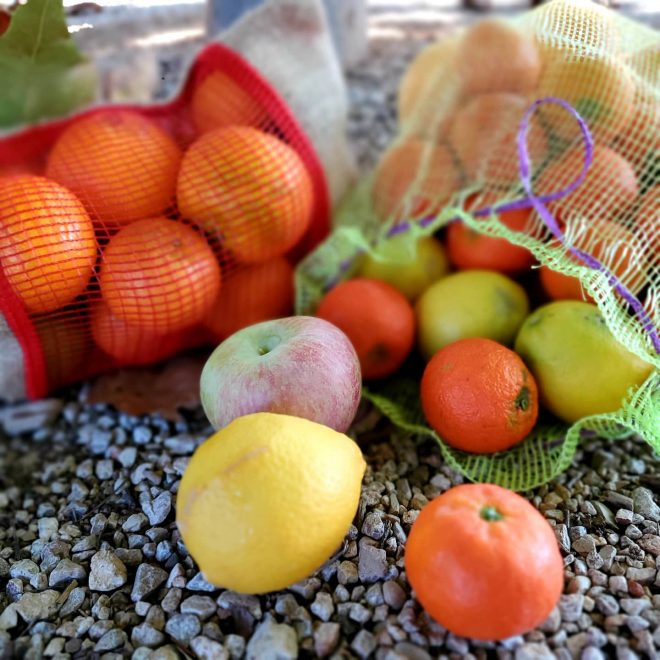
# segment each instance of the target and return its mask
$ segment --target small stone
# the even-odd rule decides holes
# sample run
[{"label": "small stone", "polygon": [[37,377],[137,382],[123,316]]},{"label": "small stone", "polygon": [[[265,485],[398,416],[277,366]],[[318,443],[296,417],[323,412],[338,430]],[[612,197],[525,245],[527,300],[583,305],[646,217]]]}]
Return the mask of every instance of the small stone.
[{"label": "small stone", "polygon": [[350,607],[349,614],[349,618],[358,623],[363,624],[367,622],[371,618],[371,614],[369,610],[360,603],[352,603]]},{"label": "small stone", "polygon": [[374,582],[386,577],[388,572],[387,556],[385,550],[369,545],[365,544],[360,547],[358,563],[358,573],[360,581],[364,583]]},{"label": "small stone", "polygon": [[[379,582],[370,586],[367,590],[365,596],[367,603],[373,607],[383,604],[384,602],[382,586]],[[354,593],[352,596],[353,600],[357,600]]]},{"label": "small stone", "polygon": [[652,583],[655,578],[657,572],[655,568],[639,568],[629,567],[626,572],[626,577],[630,580],[636,581],[642,585]]},{"label": "small stone", "polygon": [[180,588],[170,588],[161,603],[162,609],[166,612],[175,612],[178,608],[181,601],[182,596],[182,592]]},{"label": "small stone", "polygon": [[563,621],[568,622],[573,622],[577,621],[582,613],[584,601],[584,595],[579,593],[574,594],[565,594],[560,597],[559,605],[558,605],[561,615]]},{"label": "small stone", "polygon": [[559,524],[554,529],[557,540],[561,548],[565,552],[569,552],[571,548],[571,543],[568,531],[568,527],[564,524]]},{"label": "small stone", "polygon": [[168,575],[164,570],[159,567],[144,563],[138,567],[131,595],[132,602],[136,602],[144,599],[158,589],[165,581]]},{"label": "small stone", "polygon": [[117,459],[120,464],[125,468],[129,468],[133,466],[137,457],[137,449],[134,447],[126,447],[118,454]]},{"label": "small stone", "polygon": [[572,545],[575,551],[583,555],[588,555],[590,552],[595,551],[596,547],[594,538],[589,534],[587,534],[575,540]]},{"label": "small stone", "polygon": [[191,641],[190,646],[196,657],[200,660],[228,660],[229,656],[228,651],[218,642],[204,636],[197,636]]},{"label": "small stone", "polygon": [[143,647],[156,648],[164,642],[165,638],[164,634],[149,624],[145,622],[133,627],[131,634],[131,643],[137,647]]},{"label": "small stone", "polygon": [[612,596],[608,594],[603,594],[595,597],[595,602],[596,606],[600,612],[606,616],[610,616],[619,612],[619,604],[617,600]]},{"label": "small stone", "polygon": [[14,628],[18,623],[18,611],[16,603],[11,603],[0,612],[0,631],[5,631]]},{"label": "small stone", "polygon": [[126,633],[122,630],[115,628],[108,631],[99,639],[94,648],[97,652],[114,650],[122,646],[126,643],[127,639]]},{"label": "small stone", "polygon": [[653,534],[645,534],[638,540],[638,545],[645,551],[655,556],[660,556],[660,536]]},{"label": "small stone", "polygon": [[188,613],[197,616],[200,620],[204,621],[215,614],[217,607],[216,602],[211,598],[207,596],[193,595],[184,600],[180,606],[181,613]]},{"label": "small stone", "polygon": [[315,629],[313,634],[314,644],[314,649],[318,657],[322,658],[328,656],[336,647],[339,641],[340,633],[340,625],[337,623],[322,623]]},{"label": "small stone", "polygon": [[622,509],[617,510],[615,514],[615,520],[618,524],[623,525],[628,525],[632,523],[633,519],[633,511],[628,509]]},{"label": "small stone", "polygon": [[87,575],[84,567],[68,559],[61,559],[50,574],[48,583],[50,587],[55,587],[67,584],[75,580],[78,581],[83,581]]},{"label": "small stone", "polygon": [[81,587],[74,587],[69,594],[66,600],[60,609],[59,615],[62,619],[75,612],[77,612],[84,602],[86,595],[85,589]]},{"label": "small stone", "polygon": [[515,660],[554,660],[555,656],[546,644],[536,643],[526,643],[516,649],[514,656]]},{"label": "small stone", "polygon": [[617,575],[610,577],[608,582],[610,591],[615,594],[628,594],[628,583],[625,577],[621,575]]},{"label": "small stone", "polygon": [[347,561],[342,561],[337,568],[337,579],[339,583],[343,585],[356,583],[358,580],[358,570],[353,562]]},{"label": "small stone", "polygon": [[561,621],[561,614],[557,606],[550,613],[544,622],[541,623],[539,627],[540,630],[547,633],[554,633],[558,631],[560,627]]},{"label": "small stone", "polygon": [[43,399],[0,408],[0,424],[9,436],[16,436],[33,432],[50,426],[63,408],[63,401],[59,399]]},{"label": "small stone", "polygon": [[107,480],[112,478],[114,468],[112,459],[103,459],[96,462],[95,473],[97,478],[102,481]]},{"label": "small stone", "polygon": [[172,507],[172,494],[168,491],[162,491],[156,498],[152,500],[148,493],[144,492],[140,494],[140,504],[144,513],[147,515],[149,522],[152,526],[160,524],[166,519],[170,512]]},{"label": "small stone", "polygon": [[362,527],[362,533],[376,540],[380,540],[385,534],[385,524],[380,513],[376,512],[369,512],[365,517]]},{"label": "small stone", "polygon": [[407,642],[398,642],[394,647],[394,652],[398,654],[398,658],[405,658],[405,660],[433,660],[430,654],[418,645]]},{"label": "small stone", "polygon": [[291,626],[284,624],[278,624],[269,615],[258,625],[248,643],[246,650],[246,660],[295,660],[298,656],[298,645],[296,632]]},{"label": "small stone", "polygon": [[334,603],[331,595],[326,592],[320,592],[316,594],[315,601],[311,604],[310,609],[312,613],[324,622],[329,621],[334,611]]},{"label": "small stone", "polygon": [[605,545],[600,549],[599,554],[603,561],[602,570],[606,572],[610,571],[615,555],[616,557],[616,548],[611,545]]},{"label": "small stone", "polygon": [[28,559],[24,559],[12,564],[9,570],[9,575],[14,579],[20,579],[29,582],[40,572],[39,567],[36,563]]},{"label": "small stone", "polygon": [[37,522],[39,539],[47,542],[56,537],[59,526],[58,518],[50,517],[42,517],[44,518],[39,518]]},{"label": "small stone", "polygon": [[26,623],[31,623],[38,620],[50,618],[58,609],[58,602],[60,595],[57,591],[51,590],[47,590],[39,593],[25,593],[16,605],[16,609]]},{"label": "small stone", "polygon": [[255,619],[260,619],[262,615],[261,605],[257,596],[235,592],[226,589],[217,599],[217,603],[220,608],[232,611],[239,609],[247,610]]},{"label": "small stone", "polygon": [[406,600],[406,594],[402,587],[396,582],[391,580],[385,582],[382,587],[384,600],[386,604],[394,610],[399,611],[403,606]]},{"label": "small stone", "polygon": [[288,589],[298,594],[308,601],[313,599],[315,594],[321,587],[321,581],[316,577],[311,577],[294,584]]},{"label": "small stone", "polygon": [[373,634],[364,629],[359,631],[352,641],[350,646],[360,658],[368,658],[374,651],[377,645],[376,639]]},{"label": "small stone", "polygon": [[594,646],[586,646],[582,651],[580,655],[580,660],[605,660],[605,656],[600,649]]},{"label": "small stone", "polygon": [[645,520],[650,520],[656,522],[660,522],[660,508],[654,501],[653,493],[645,487],[638,487],[632,492],[633,506],[633,511],[642,515]]},{"label": "small stone", "polygon": [[225,647],[229,653],[231,660],[238,660],[243,657],[245,650],[246,643],[244,638],[242,636],[234,634],[230,634],[225,637],[224,644]]},{"label": "small stone", "polygon": [[217,591],[218,588],[206,580],[201,572],[199,572],[185,585],[187,590],[194,591],[199,591],[210,592]]},{"label": "small stone", "polygon": [[187,644],[201,632],[201,625],[199,619],[195,616],[191,614],[176,614],[167,621],[164,631],[177,641],[183,644]]},{"label": "small stone", "polygon": [[123,562],[109,549],[104,548],[94,554],[91,560],[90,565],[89,588],[93,591],[98,591],[103,592],[112,591],[121,587],[127,582],[127,569]]},{"label": "small stone", "polygon": [[621,608],[629,615],[638,615],[651,606],[651,601],[644,598],[625,598],[620,601]]},{"label": "small stone", "polygon": [[147,516],[142,513],[137,513],[129,516],[122,526],[122,530],[126,532],[138,532],[142,529],[147,526],[148,522],[149,522]]},{"label": "small stone", "polygon": [[649,627],[649,622],[644,618],[640,616],[633,615],[627,617],[625,623],[631,632],[635,633],[645,629]]}]

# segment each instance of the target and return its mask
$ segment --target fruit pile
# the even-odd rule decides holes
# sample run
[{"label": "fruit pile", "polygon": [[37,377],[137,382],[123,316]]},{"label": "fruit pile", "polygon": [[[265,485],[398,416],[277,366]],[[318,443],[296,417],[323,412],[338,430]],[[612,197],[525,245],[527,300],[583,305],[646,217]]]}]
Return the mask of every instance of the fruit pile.
[{"label": "fruit pile", "polygon": [[0,141],[0,307],[25,350],[29,395],[35,396],[109,368],[153,363],[197,343],[216,343],[245,325],[291,313],[293,304],[293,269],[297,260],[326,234],[327,212],[323,177],[310,145],[282,100],[250,67],[225,47],[213,45],[200,55],[179,98],[166,106],[97,108],[67,120],[29,129]]},{"label": "fruit pile", "polygon": [[[346,206],[336,233],[301,265],[305,309],[343,328],[356,347],[372,400],[398,424],[413,431],[432,428],[443,442],[443,456],[472,478],[494,477],[496,461],[506,466],[497,481],[524,489],[548,480],[565,466],[584,428],[614,435],[634,431],[660,449],[658,370],[660,363],[658,292],[660,285],[660,105],[657,100],[660,40],[657,34],[591,2],[557,0],[514,21],[487,19],[422,51],[403,78],[398,98],[399,134],[366,182]],[[541,439],[545,429],[570,426],[560,451],[551,456]],[[402,378],[420,385],[412,398]],[[529,164],[529,178],[520,165]],[[376,381],[394,375],[385,385]]]}]

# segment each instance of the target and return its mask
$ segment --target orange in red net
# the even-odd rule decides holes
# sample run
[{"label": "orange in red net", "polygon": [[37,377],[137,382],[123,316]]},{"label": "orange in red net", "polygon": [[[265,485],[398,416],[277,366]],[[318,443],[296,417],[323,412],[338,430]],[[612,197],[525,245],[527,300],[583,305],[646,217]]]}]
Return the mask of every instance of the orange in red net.
[{"label": "orange in red net", "polygon": [[93,113],[70,124],[55,143],[48,160],[46,174],[78,195],[93,217],[110,226],[120,226],[140,218],[154,216],[166,211],[173,203],[181,152],[175,141],[151,120],[135,112],[123,110],[105,110]]},{"label": "orange in red net", "polygon": [[185,336],[182,332],[164,335],[145,330],[139,327],[130,325],[123,320],[113,315],[107,305],[99,302],[92,312],[92,334],[97,345],[106,353],[122,364],[145,365],[160,361],[176,353],[184,346]]},{"label": "orange in red net", "polygon": [[207,241],[195,229],[180,222],[161,217],[140,220],[124,227],[111,239],[105,250],[100,275],[100,282],[102,297],[114,315],[132,325],[154,333],[171,333],[191,327],[202,321],[217,297],[221,282],[220,267]]},{"label": "orange in red net", "polygon": [[224,282],[217,302],[212,308],[205,321],[206,328],[212,332],[215,340],[220,341],[242,328],[263,321],[287,316],[292,312],[294,295],[293,268],[285,258],[279,257],[269,261],[240,269]]},{"label": "orange in red net", "polygon": [[285,254],[299,242],[309,227],[313,202],[313,191],[311,179],[299,155],[289,146],[277,138],[254,128],[233,126],[208,132],[191,145],[183,158],[177,186],[177,198],[180,211],[184,217],[199,224],[208,232],[221,235],[225,245],[240,262],[249,263],[261,262]]},{"label": "orange in red net", "polygon": [[0,264],[9,283],[29,313],[44,313],[53,311],[71,302],[87,288],[97,255],[97,247],[92,222],[80,201],[67,189],[42,177],[27,175],[20,175],[0,179]]}]

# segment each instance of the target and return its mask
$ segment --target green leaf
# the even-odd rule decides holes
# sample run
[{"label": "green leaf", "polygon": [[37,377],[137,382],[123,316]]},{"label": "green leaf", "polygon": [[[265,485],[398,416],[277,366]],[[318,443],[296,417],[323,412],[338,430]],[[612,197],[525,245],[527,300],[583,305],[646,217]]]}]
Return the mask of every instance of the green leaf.
[{"label": "green leaf", "polygon": [[0,38],[0,127],[4,128],[70,113],[77,108],[94,100],[97,86],[96,74],[69,35],[62,0],[29,0],[14,11],[9,28]]}]

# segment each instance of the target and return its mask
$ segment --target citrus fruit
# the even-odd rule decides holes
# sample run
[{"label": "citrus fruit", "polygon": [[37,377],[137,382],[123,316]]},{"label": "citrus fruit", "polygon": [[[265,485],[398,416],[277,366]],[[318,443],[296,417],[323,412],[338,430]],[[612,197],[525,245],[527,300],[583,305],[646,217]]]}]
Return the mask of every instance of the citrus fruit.
[{"label": "citrus fruit", "polygon": [[287,316],[292,312],[294,295],[293,268],[285,258],[279,257],[268,261],[238,269],[224,279],[220,294],[205,318],[204,324],[213,334],[215,339],[219,341],[229,336],[240,329],[258,322]]},{"label": "citrus fruit", "polygon": [[430,286],[417,301],[415,309],[418,329],[418,346],[428,360],[441,348],[460,339],[475,337],[489,338],[502,344],[512,344],[519,328],[528,313],[529,303],[524,289],[511,279],[497,272],[484,270],[469,270],[449,275]]},{"label": "citrus fruit", "polygon": [[535,90],[541,73],[542,61],[537,45],[533,38],[501,20],[495,19],[486,19],[478,22],[466,30],[458,46],[456,57],[456,63],[462,82],[462,90],[464,96],[497,92],[527,93]]},{"label": "citrus fruit", "polygon": [[[547,56],[544,65],[544,72],[537,93],[538,97],[551,96],[563,99],[576,109],[587,123],[591,132],[597,143],[611,142],[624,128],[634,110],[636,92],[634,80],[630,70],[620,59],[603,54],[579,54],[567,48],[547,47],[543,51]],[[557,105],[544,105],[539,110],[550,130],[557,136],[567,140],[573,140],[581,135],[578,123],[567,111]]]},{"label": "citrus fruit", "polygon": [[217,298],[221,281],[220,269],[213,252],[203,236],[192,228],[179,222],[160,217],[140,220],[124,227],[111,239],[104,252],[100,276],[101,293],[112,314],[130,325],[161,334],[172,333],[195,325],[203,320]]},{"label": "citrus fruit", "polygon": [[139,366],[156,363],[178,352],[184,345],[185,336],[181,333],[163,335],[135,326],[131,326],[122,319],[113,315],[108,306],[101,302],[97,304],[92,313],[91,324],[93,338],[98,346],[106,353],[122,364]]},{"label": "citrus fruit", "polygon": [[[558,201],[552,202],[551,208],[559,211],[563,220],[568,212],[586,218],[606,218],[617,213],[622,213],[636,201],[639,193],[638,181],[634,170],[630,163],[614,150],[603,145],[593,144],[593,160],[584,180],[576,190]],[[584,167],[584,149],[576,146],[554,161],[543,171],[534,187],[536,195],[545,195],[564,189],[577,180]]]},{"label": "citrus fruit", "polygon": [[204,78],[194,89],[190,103],[190,110],[193,122],[198,132],[203,133],[221,127],[233,125],[249,125],[256,126],[266,118],[265,112],[258,102],[232,78],[222,71],[216,70]]},{"label": "citrus fruit", "polygon": [[556,301],[538,308],[525,321],[516,337],[515,348],[536,378],[542,405],[565,422],[571,423],[590,415],[612,412],[619,409],[630,388],[641,385],[652,371],[652,366],[632,353],[615,338],[608,328],[598,306],[578,301]]},{"label": "citrus fruit", "polygon": [[105,109],[75,120],[62,133],[49,154],[46,172],[47,176],[62,184],[78,195],[92,217],[109,227],[124,225],[137,219],[162,213],[173,204],[178,169],[182,153],[173,139],[151,120],[135,112],[124,110]]},{"label": "citrus fruit", "polygon": [[432,44],[423,49],[413,61],[402,78],[398,91],[397,108],[399,122],[416,135],[440,135],[442,128],[442,121],[438,126],[438,118],[448,110],[443,105],[448,97],[447,91],[456,81],[454,60],[457,44],[457,38],[449,37]]},{"label": "citrus fruit", "polygon": [[637,217],[636,226],[640,237],[645,247],[645,252],[657,265],[659,261],[658,253],[660,252],[660,183],[650,188],[643,197],[639,208],[637,212]]},{"label": "citrus fruit", "polygon": [[409,237],[399,234],[383,240],[374,251],[366,256],[359,272],[362,277],[380,280],[396,288],[411,301],[415,300],[429,285],[448,274],[450,265],[441,242],[430,236],[421,238],[411,242]]},{"label": "citrus fruit", "polygon": [[500,640],[525,633],[542,623],[558,602],[563,588],[564,565],[554,532],[542,515],[527,500],[513,492],[492,484],[467,484],[454,487],[434,499],[424,507],[412,526],[405,549],[406,575],[421,605],[441,625],[456,635],[481,640]]},{"label": "citrus fruit", "polygon": [[[607,268],[634,294],[638,293],[646,284],[648,277],[647,269],[642,242],[623,226],[606,220],[591,220],[580,219],[572,223],[568,234],[571,245],[591,255]],[[544,265],[540,270],[540,281],[547,295],[554,300],[567,299],[581,300],[590,298],[583,290],[579,278],[560,273]],[[574,263],[583,263],[578,257],[569,252],[567,248],[563,248],[567,259]],[[558,241],[553,241],[551,245],[558,247]]]},{"label": "citrus fruit", "polygon": [[[524,97],[516,94],[500,92],[480,95],[473,98],[457,111],[451,121],[448,131],[449,140],[465,169],[466,174],[471,181],[478,180],[488,181],[490,185],[507,186],[520,179],[517,140],[520,122],[529,103]],[[533,167],[538,166],[546,155],[548,145],[545,132],[535,116],[531,117],[526,143]]]},{"label": "citrus fruit", "polygon": [[0,179],[0,266],[13,290],[23,303],[28,313],[44,313],[53,311],[71,302],[85,290],[92,274],[97,254],[97,246],[92,223],[84,207],[74,194],[59,184],[42,177],[27,175],[19,175]]},{"label": "citrus fruit", "polygon": [[[509,275],[517,275],[529,269],[534,262],[534,257],[530,251],[523,247],[514,244],[505,239],[482,234],[459,221],[455,221],[447,228],[447,254],[453,266],[460,270],[471,269],[493,270]],[[517,209],[497,212],[498,220],[510,230],[525,233],[531,226],[531,209]],[[474,199],[467,201],[465,209],[469,211],[497,204],[497,194],[487,194],[478,196],[479,202]]]},{"label": "citrus fruit", "polygon": [[177,523],[186,546],[207,579],[215,585],[245,593],[262,593],[285,588],[304,578],[321,566],[340,545],[357,511],[365,462],[357,445],[348,437],[325,426],[300,418],[270,413],[256,413],[238,418],[203,443],[194,454],[183,475],[177,497]]},{"label": "citrus fruit", "polygon": [[382,220],[406,220],[439,212],[460,186],[461,180],[451,152],[445,145],[415,138],[407,138],[387,151],[380,161],[375,172],[372,189],[372,197],[375,210]]},{"label": "citrus fruit", "polygon": [[439,350],[426,366],[421,383],[421,398],[424,414],[431,427],[453,448],[472,453],[491,453],[508,449],[522,440],[532,431],[538,415],[538,393],[535,381],[520,357],[511,350],[492,340],[477,337],[457,341]]},{"label": "citrus fruit", "polygon": [[88,375],[90,366],[87,361],[92,347],[87,320],[81,318],[79,309],[64,313],[52,314],[34,319],[34,326],[40,342],[43,354],[49,391],[54,390],[67,384],[80,380]]},{"label": "citrus fruit", "polygon": [[364,379],[376,379],[385,377],[395,372],[403,363],[413,347],[415,332],[415,322],[413,310],[407,299],[396,288],[377,280],[365,278],[356,278],[339,284],[323,297],[317,309],[316,315],[336,325],[348,336],[357,352]]},{"label": "citrus fruit", "polygon": [[199,224],[208,232],[221,234],[226,247],[230,249],[238,260],[245,263],[262,262],[284,254],[300,241],[310,224],[313,201],[312,182],[303,162],[295,150],[275,137],[250,127],[232,126],[207,132],[190,146],[183,159],[177,186],[177,198],[182,215]]}]

